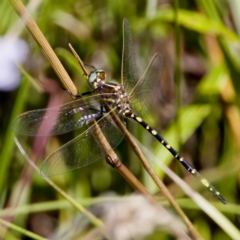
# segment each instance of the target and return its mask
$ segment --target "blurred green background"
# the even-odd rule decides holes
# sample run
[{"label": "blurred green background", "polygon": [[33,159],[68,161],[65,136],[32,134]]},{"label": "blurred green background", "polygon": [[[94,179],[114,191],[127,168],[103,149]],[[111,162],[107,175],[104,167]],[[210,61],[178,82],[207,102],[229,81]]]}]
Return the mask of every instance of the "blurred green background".
[{"label": "blurred green background", "polygon": [[[205,1],[179,1],[179,6],[174,5],[173,1],[111,1],[71,0],[67,1],[34,1],[31,13],[37,24],[52,47],[55,51],[80,92],[90,91],[81,70],[69,49],[68,43],[71,43],[83,61],[106,71],[109,79],[120,80],[121,74],[122,39],[122,21],[125,16],[131,25],[137,65],[140,77],[155,52],[161,52],[164,60],[159,86],[156,90],[151,112],[145,120],[162,134],[169,143],[177,150],[218,189],[227,200],[229,205],[223,206],[193,177],[147,132],[140,126],[131,122],[127,123],[129,131],[161,161],[183,178],[198,192],[210,201],[215,201],[218,209],[223,212],[235,226],[239,229],[239,167],[240,133],[239,129],[240,85],[239,37],[240,31],[240,4],[238,0]],[[12,216],[11,221],[15,224],[45,237],[54,232],[69,231],[76,235],[73,239],[82,239],[77,237],[79,226],[69,227],[76,216],[82,214],[77,212],[61,197],[36,173],[26,167],[27,163],[15,145],[10,127],[14,118],[22,112],[64,103],[72,99],[59,86],[59,81],[51,66],[26,28],[20,24],[20,20],[9,2],[4,0],[0,4],[0,14],[1,18],[0,31],[1,36],[12,36],[22,38],[29,47],[28,57],[21,66],[21,84],[15,89],[0,92],[0,208],[15,207],[21,210]],[[84,200],[84,206],[89,207],[101,199],[100,195],[107,192],[113,192],[121,196],[130,194],[134,191],[116,170],[112,169],[103,160],[89,166],[57,177],[52,180],[77,201]],[[172,181],[159,170],[157,170],[184,211],[196,227],[204,239],[231,239],[224,231],[188,198],[183,193]],[[119,157],[146,187],[153,194],[158,193],[156,186],[146,173],[127,143],[124,140],[116,150]],[[33,139],[18,136],[18,139],[28,154],[40,157],[39,166],[47,155],[75,136],[73,133],[66,136],[54,137],[49,140],[45,149],[39,149]],[[171,233],[153,231],[147,239],[172,239]],[[17,231],[8,230],[4,239],[30,239],[22,235]],[[7,48],[2,53],[2,61],[9,58]],[[168,205],[162,197],[160,202]],[[20,49],[13,54],[22,54]]]}]

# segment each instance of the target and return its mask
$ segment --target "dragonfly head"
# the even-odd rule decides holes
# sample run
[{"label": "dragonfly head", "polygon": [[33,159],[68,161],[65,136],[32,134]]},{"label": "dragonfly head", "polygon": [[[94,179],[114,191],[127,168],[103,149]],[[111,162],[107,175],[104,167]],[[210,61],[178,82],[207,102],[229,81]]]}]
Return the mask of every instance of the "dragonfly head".
[{"label": "dragonfly head", "polygon": [[95,89],[99,88],[103,83],[104,85],[106,78],[106,73],[102,70],[93,70],[95,71],[90,72],[87,78],[88,78],[88,82],[91,88]]}]

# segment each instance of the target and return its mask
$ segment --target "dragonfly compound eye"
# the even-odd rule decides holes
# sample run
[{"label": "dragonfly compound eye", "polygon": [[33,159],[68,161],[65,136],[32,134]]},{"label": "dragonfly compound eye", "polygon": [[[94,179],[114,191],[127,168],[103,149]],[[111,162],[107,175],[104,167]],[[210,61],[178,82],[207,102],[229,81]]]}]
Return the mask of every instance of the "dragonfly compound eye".
[{"label": "dragonfly compound eye", "polygon": [[97,81],[97,75],[96,71],[91,72],[88,76],[88,82],[91,88],[96,89],[96,86],[95,88]]},{"label": "dragonfly compound eye", "polygon": [[106,79],[106,73],[102,70],[98,70],[97,73],[97,77],[101,79],[103,81],[107,80]]},{"label": "dragonfly compound eye", "polygon": [[102,70],[98,70],[91,72],[88,77],[88,81],[91,88],[96,89],[99,87],[99,83],[103,82],[104,81],[105,83],[106,76],[105,72]]}]

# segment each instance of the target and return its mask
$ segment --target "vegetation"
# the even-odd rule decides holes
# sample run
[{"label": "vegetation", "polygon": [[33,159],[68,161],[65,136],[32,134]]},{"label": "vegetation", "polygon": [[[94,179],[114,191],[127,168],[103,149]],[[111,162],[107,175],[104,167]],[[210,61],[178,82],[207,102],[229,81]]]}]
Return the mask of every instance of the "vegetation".
[{"label": "vegetation", "polygon": [[[140,77],[155,52],[161,52],[164,59],[159,88],[155,90],[151,113],[147,115],[145,120],[150,124],[204,176],[219,190],[229,203],[225,206],[216,199],[191,175],[146,131],[136,124],[127,121],[128,130],[142,143],[141,150],[145,146],[149,151],[146,155],[158,175],[164,182],[178,204],[196,229],[190,233],[190,238],[209,239],[240,239],[239,206],[239,178],[240,136],[239,132],[240,118],[239,112],[240,104],[240,72],[239,49],[240,21],[239,16],[240,6],[238,0],[204,1],[137,1],[111,1],[71,0],[67,1],[35,1],[29,9],[31,15],[64,66],[79,92],[90,91],[78,62],[70,51],[68,44],[70,43],[84,62],[106,71],[109,79],[121,80],[122,34],[122,22],[125,16],[131,24],[136,59]],[[11,124],[16,116],[26,111],[58,105],[71,100],[70,96],[60,88],[66,85],[56,73],[38,43],[40,38],[32,36],[14,10],[19,0],[3,0],[0,5],[1,24],[0,29],[0,48],[2,53],[0,57],[0,71],[4,77],[0,77],[0,87],[9,81],[12,73],[21,74],[21,84],[15,89],[6,91],[1,88],[0,125],[0,199],[1,206],[0,217],[0,238],[9,239],[40,239],[49,238],[51,234],[57,239],[103,239],[103,234],[109,239],[166,239],[179,238],[187,228],[179,225],[180,219],[178,210],[169,203],[146,172],[125,139],[116,150],[118,157],[143,184],[163,208],[160,209],[132,195],[134,191],[130,182],[125,180],[116,169],[111,168],[105,161],[99,161],[84,168],[51,178],[52,182],[45,179],[31,167],[15,144]],[[78,134],[74,132],[66,135],[50,138],[45,144],[42,139],[17,136],[19,142],[30,158],[40,167],[45,157]],[[14,48],[2,47],[6,42],[6,36],[23,39],[29,50],[27,59],[16,68],[11,68],[16,55],[24,55],[22,44],[12,54]],[[154,158],[163,163],[185,180],[188,185],[178,184],[172,181],[173,173],[168,174],[156,164],[151,162]],[[142,221],[133,214],[140,210]],[[104,233],[99,230],[103,224],[107,227]],[[119,219],[110,218],[110,215],[124,217]],[[207,201],[199,197],[197,193],[204,197]]]}]

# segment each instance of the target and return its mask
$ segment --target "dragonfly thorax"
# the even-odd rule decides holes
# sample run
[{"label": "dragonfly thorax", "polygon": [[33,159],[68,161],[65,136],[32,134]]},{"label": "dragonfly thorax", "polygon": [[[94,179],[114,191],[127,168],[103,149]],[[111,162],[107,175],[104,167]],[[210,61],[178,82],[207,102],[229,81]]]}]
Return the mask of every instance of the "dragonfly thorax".
[{"label": "dragonfly thorax", "polygon": [[113,107],[117,107],[119,113],[122,113],[129,109],[130,109],[129,101],[129,97],[126,91],[125,90],[124,86],[114,82],[107,82],[105,83],[104,83],[99,91],[99,93],[102,97],[102,100],[106,102]]},{"label": "dragonfly thorax", "polygon": [[103,84],[105,84],[106,77],[106,73],[102,70],[95,70],[91,72],[90,72],[87,78],[88,78],[88,82],[91,88],[96,89],[101,88]]},{"label": "dragonfly thorax", "polygon": [[88,74],[88,82],[91,88],[95,89],[102,97],[102,101],[106,102],[112,107],[117,107],[120,114],[130,109],[129,102],[129,98],[127,93],[125,90],[124,86],[119,84],[115,82],[106,82],[106,73],[102,70],[97,70],[97,69]]}]

